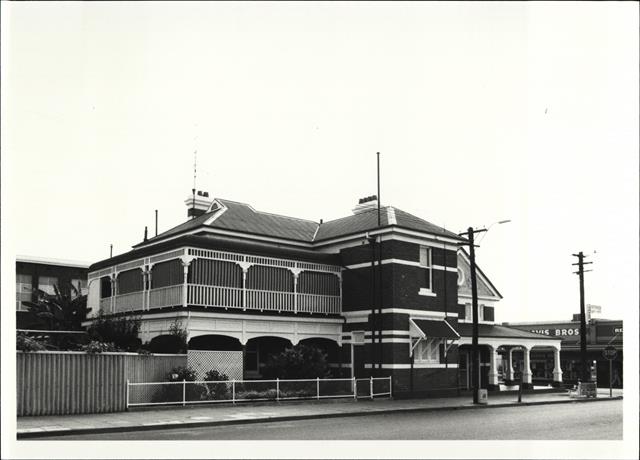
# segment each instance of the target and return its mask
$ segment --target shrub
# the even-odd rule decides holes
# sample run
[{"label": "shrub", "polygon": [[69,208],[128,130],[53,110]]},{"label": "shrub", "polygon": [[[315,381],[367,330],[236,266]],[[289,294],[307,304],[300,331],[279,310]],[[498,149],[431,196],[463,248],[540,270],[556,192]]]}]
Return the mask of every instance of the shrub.
[{"label": "shrub", "polygon": [[265,378],[270,379],[278,378],[289,379],[326,378],[330,376],[329,366],[327,360],[327,355],[318,347],[299,344],[291,348],[289,348],[278,354],[270,356],[266,364],[263,374]]},{"label": "shrub", "polygon": [[[229,399],[229,386],[225,383],[209,383],[204,385],[207,389],[207,394],[205,399],[212,400],[222,400]],[[205,375],[204,380],[209,381],[213,381],[220,382],[230,380],[226,374],[221,373],[214,369],[210,369]]]},{"label": "shrub", "polygon": [[117,347],[112,343],[108,343],[92,340],[88,344],[81,347],[82,350],[90,354],[94,354],[98,353],[119,351]]},{"label": "shrub", "polygon": [[88,332],[92,340],[100,342],[113,343],[116,348],[127,351],[136,351],[140,346],[140,339],[138,339],[138,334],[140,327],[140,318],[124,316],[118,317],[108,317],[100,314],[89,327]]},{"label": "shrub", "polygon": [[33,338],[22,332],[18,332],[16,339],[16,350],[21,351],[29,352],[34,351],[39,351],[46,350],[46,347],[39,341]]}]

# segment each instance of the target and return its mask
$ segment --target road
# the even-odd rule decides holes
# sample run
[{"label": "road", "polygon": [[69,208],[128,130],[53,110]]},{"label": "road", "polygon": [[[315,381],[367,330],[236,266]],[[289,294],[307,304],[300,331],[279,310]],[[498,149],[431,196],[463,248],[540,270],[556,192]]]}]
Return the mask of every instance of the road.
[{"label": "road", "polygon": [[622,440],[622,400],[602,402],[579,403],[429,412],[399,413],[361,416],[219,426],[116,433],[92,434],[44,438],[40,439],[81,440],[313,440],[333,439],[340,440],[461,440],[469,439],[484,440],[510,440],[514,439],[531,440]]}]

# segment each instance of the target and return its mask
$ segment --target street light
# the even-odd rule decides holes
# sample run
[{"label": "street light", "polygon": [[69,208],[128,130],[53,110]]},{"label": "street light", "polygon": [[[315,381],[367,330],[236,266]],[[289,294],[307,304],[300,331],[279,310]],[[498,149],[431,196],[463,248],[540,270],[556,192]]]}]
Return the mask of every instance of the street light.
[{"label": "street light", "polygon": [[478,395],[480,387],[479,357],[478,342],[478,303],[475,256],[475,251],[474,234],[477,233],[487,232],[493,225],[507,223],[511,221],[508,219],[492,223],[488,228],[474,230],[473,227],[469,227],[467,231],[459,234],[459,236],[467,235],[468,243],[461,243],[464,245],[468,244],[470,249],[470,266],[472,290],[472,319],[473,323],[472,328],[472,380],[473,404],[479,404]]}]

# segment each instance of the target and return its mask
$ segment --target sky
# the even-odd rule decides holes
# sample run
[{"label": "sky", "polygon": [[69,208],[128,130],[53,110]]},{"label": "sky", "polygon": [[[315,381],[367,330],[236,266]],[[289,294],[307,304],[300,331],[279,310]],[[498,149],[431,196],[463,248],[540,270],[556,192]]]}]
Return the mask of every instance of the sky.
[{"label": "sky", "polygon": [[[3,309],[2,328],[13,328],[15,254],[95,262],[108,257],[110,243],[118,255],[143,239],[145,225],[154,232],[154,210],[158,209],[160,232],[187,220],[184,201],[193,186],[194,153],[197,149],[197,187],[213,196],[249,203],[254,209],[320,221],[348,216],[359,198],[376,193],[376,152],[381,152],[381,204],[398,207],[455,232],[490,226],[480,243],[476,261],[504,296],[496,310],[497,322],[570,320],[580,307],[574,252],[583,251],[593,263],[585,277],[586,302],[602,306],[602,317],[625,320],[625,352],[637,357],[639,220],[638,2],[347,3],[159,2],[1,2],[1,248]],[[564,443],[550,448],[520,441],[518,454],[536,459],[548,452],[608,458],[620,454],[611,444]],[[637,408],[637,360],[625,360],[626,402]],[[39,446],[48,455],[85,458],[89,449],[65,444]],[[625,440],[637,439],[637,417],[625,410]],[[3,390],[15,387],[11,366],[2,360]],[[184,455],[183,446],[163,444],[158,456]],[[477,455],[494,455],[484,443],[466,444]],[[445,456],[472,451],[439,450],[430,443],[429,451]],[[16,421],[6,404],[2,405],[3,423]],[[2,334],[3,350],[12,350],[12,334]],[[93,446],[92,455],[108,455],[115,451]],[[510,224],[490,225],[508,218]],[[626,445],[637,454],[637,443]]]},{"label": "sky", "polygon": [[602,306],[602,317],[620,319],[638,299],[638,4],[468,3],[275,4],[142,2],[133,4],[54,2],[3,5],[2,102],[2,230],[10,240],[2,252],[94,262],[108,257],[110,244],[118,255],[142,240],[145,225],[154,233],[154,209],[158,211],[160,232],[187,220],[184,202],[193,185],[194,150],[197,154],[196,187],[214,196],[249,203],[258,210],[315,220],[348,216],[359,198],[376,193],[376,152],[381,152],[381,204],[395,206],[456,232],[510,218],[510,223],[491,227],[477,252],[478,263],[504,296],[495,314],[498,321],[568,320],[580,310],[574,252],[583,251],[593,264],[585,279],[586,302]]}]

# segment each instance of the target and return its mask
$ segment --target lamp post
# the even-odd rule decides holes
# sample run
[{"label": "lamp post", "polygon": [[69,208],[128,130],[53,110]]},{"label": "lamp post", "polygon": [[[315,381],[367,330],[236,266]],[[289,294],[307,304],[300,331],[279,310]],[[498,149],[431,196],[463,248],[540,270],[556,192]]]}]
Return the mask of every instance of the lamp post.
[{"label": "lamp post", "polygon": [[463,243],[464,245],[468,244],[470,249],[470,269],[472,289],[472,364],[471,370],[473,399],[473,403],[478,405],[478,394],[480,387],[480,373],[478,339],[478,305],[477,286],[476,271],[474,234],[477,233],[487,232],[493,225],[510,222],[510,220],[502,220],[492,224],[487,228],[474,230],[473,227],[469,227],[467,231],[459,234],[461,236],[466,235],[468,239],[468,243]]}]

